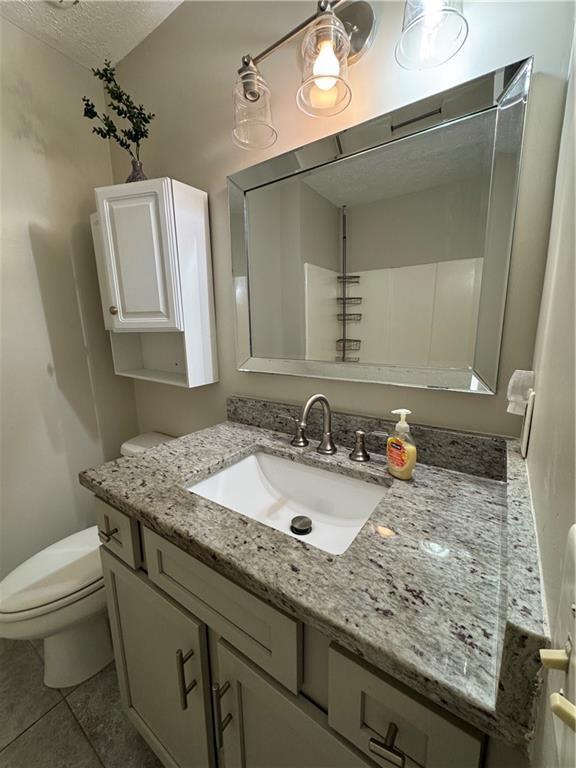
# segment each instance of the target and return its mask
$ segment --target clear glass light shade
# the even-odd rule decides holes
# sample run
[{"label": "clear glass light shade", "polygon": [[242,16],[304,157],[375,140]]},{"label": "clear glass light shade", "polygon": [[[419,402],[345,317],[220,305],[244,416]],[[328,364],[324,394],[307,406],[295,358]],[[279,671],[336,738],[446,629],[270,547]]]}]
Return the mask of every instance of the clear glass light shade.
[{"label": "clear glass light shade", "polygon": [[274,144],[277,138],[277,132],[272,119],[270,92],[266,82],[253,65],[244,67],[240,70],[234,89],[234,115],[233,140],[236,145],[245,149],[264,149]]},{"label": "clear glass light shade", "polygon": [[351,102],[351,90],[348,80],[348,57],[350,49],[350,39],[343,24],[334,13],[328,12],[319,16],[310,26],[304,38],[302,46],[303,67],[302,82],[297,94],[297,104],[302,111],[311,116],[318,117],[329,117],[342,112]]},{"label": "clear glass light shade", "polygon": [[437,66],[447,61],[457,53],[465,42],[468,32],[468,25],[463,13],[463,0],[406,0],[401,38],[397,44],[395,53],[397,62],[404,68],[421,70]]}]

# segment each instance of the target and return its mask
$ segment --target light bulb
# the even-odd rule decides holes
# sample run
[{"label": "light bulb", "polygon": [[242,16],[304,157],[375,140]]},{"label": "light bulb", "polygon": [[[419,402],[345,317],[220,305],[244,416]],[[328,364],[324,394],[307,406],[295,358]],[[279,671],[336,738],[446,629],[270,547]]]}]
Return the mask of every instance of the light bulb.
[{"label": "light bulb", "polygon": [[313,66],[313,74],[315,78],[315,85],[323,91],[328,91],[336,85],[337,79],[340,73],[340,65],[338,59],[335,54],[333,45],[331,41],[327,40],[320,43],[319,51]]},{"label": "light bulb", "polygon": [[426,62],[434,58],[437,54],[437,39],[439,28],[445,19],[442,13],[442,0],[425,0],[423,20],[423,30],[420,47],[420,56],[422,61]]},{"label": "light bulb", "polygon": [[406,0],[402,35],[396,47],[396,59],[401,66],[408,69],[424,69],[442,64],[456,54],[465,42],[468,31],[468,25],[462,11],[462,0]]},{"label": "light bulb", "polygon": [[338,90],[335,86],[327,90],[323,90],[315,84],[310,89],[309,97],[311,106],[316,109],[326,109],[334,107],[338,98]]},{"label": "light bulb", "polygon": [[423,5],[423,17],[425,26],[429,29],[437,27],[441,22],[443,17],[442,13],[444,4],[442,0],[424,0]]}]

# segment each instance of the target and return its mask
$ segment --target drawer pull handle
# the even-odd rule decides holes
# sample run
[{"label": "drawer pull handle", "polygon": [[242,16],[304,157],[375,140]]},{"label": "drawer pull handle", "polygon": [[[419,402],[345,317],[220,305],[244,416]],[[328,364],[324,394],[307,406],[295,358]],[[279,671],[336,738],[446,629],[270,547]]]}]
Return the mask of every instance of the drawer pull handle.
[{"label": "drawer pull handle", "polygon": [[115,306],[110,306],[109,309],[109,313],[112,315],[117,315],[118,313],[118,308]]},{"label": "drawer pull handle", "polygon": [[405,768],[405,755],[393,745],[398,732],[398,727],[395,723],[391,722],[383,742],[374,738],[370,738],[368,747],[370,752],[382,758],[398,768]]},{"label": "drawer pull handle", "polygon": [[105,544],[109,543],[114,535],[114,534],[118,533],[118,528],[115,528],[109,531],[98,531],[98,535],[101,542]]},{"label": "drawer pull handle", "polygon": [[227,680],[221,688],[217,682],[212,685],[212,697],[215,723],[217,747],[221,749],[223,745],[223,732],[232,720],[232,716],[229,712],[222,721],[221,700],[230,688],[230,684]]},{"label": "drawer pull handle", "polygon": [[188,694],[196,687],[197,683],[195,678],[188,686],[186,684],[184,664],[194,655],[194,651],[190,650],[187,654],[183,654],[182,650],[178,649],[176,653],[177,674],[178,678],[179,693],[181,709],[186,710],[188,706]]}]

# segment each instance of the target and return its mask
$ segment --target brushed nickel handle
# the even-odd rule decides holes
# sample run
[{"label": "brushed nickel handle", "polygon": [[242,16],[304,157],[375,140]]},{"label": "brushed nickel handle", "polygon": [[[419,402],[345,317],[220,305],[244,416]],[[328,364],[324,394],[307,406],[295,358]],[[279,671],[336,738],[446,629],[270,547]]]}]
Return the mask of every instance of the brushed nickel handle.
[{"label": "brushed nickel handle", "polygon": [[221,700],[222,698],[231,687],[229,682],[227,680],[221,688],[217,682],[212,685],[212,698],[214,713],[217,746],[220,750],[223,745],[223,732],[232,720],[232,716],[229,712],[222,721]]},{"label": "brushed nickel handle", "polygon": [[370,738],[368,746],[370,752],[382,758],[397,768],[405,768],[405,756],[394,744],[398,731],[398,727],[395,723],[391,722],[383,742],[374,738]]},{"label": "brushed nickel handle", "polygon": [[177,670],[179,693],[181,709],[186,710],[188,706],[188,694],[197,686],[197,681],[195,678],[190,684],[186,684],[184,664],[194,655],[194,651],[190,650],[187,654],[183,654],[182,650],[178,649],[176,652],[176,658]]},{"label": "brushed nickel handle", "polygon": [[366,449],[365,442],[365,438],[366,434],[364,430],[359,429],[355,431],[355,444],[353,449],[349,454],[350,460],[357,462],[367,462],[370,460],[370,456]]},{"label": "brushed nickel handle", "polygon": [[117,315],[118,313],[118,308],[115,306],[110,306],[109,309],[109,313],[112,315]]},{"label": "brushed nickel handle", "polygon": [[109,531],[98,531],[98,536],[100,541],[105,544],[109,543],[114,535],[114,534],[118,533],[119,528],[115,528]]}]

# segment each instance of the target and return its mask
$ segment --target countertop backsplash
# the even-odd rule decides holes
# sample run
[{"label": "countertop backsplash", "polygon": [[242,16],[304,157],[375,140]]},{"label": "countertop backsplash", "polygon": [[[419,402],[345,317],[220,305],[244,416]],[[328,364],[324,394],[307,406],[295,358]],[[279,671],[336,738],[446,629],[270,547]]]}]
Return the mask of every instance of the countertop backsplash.
[{"label": "countertop backsplash", "polygon": [[[472,475],[498,480],[506,480],[507,442],[505,438],[419,425],[410,420],[410,428],[417,446],[419,463],[462,472]],[[232,395],[227,401],[227,414],[230,421],[241,423],[290,434],[294,432],[295,420],[300,418],[303,406]],[[386,440],[370,433],[377,432],[392,432],[396,420],[332,411],[332,432],[336,444],[351,448],[354,444],[354,434],[357,429],[366,431],[366,444],[369,452],[386,454]],[[322,414],[320,408],[313,408],[310,413],[307,433],[308,437],[319,440],[321,436]]]}]

